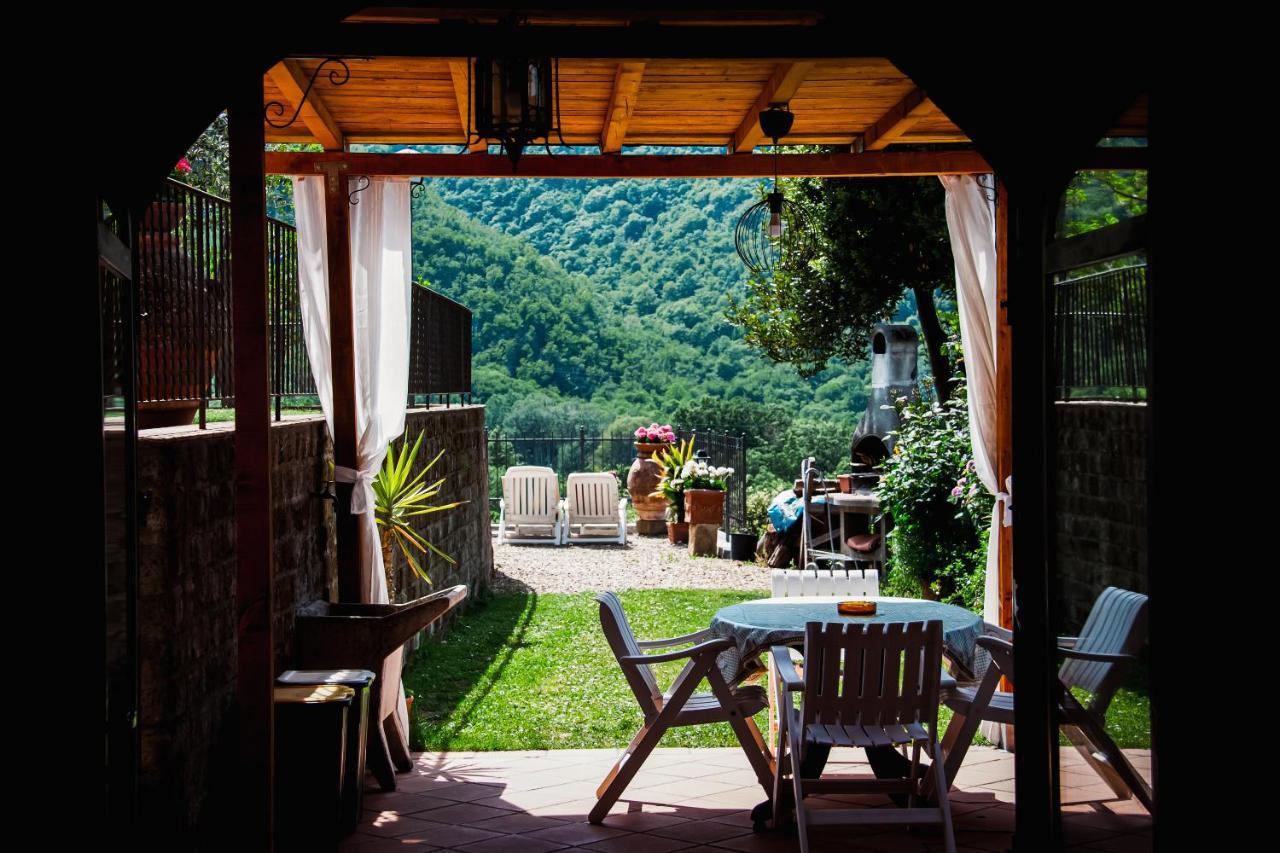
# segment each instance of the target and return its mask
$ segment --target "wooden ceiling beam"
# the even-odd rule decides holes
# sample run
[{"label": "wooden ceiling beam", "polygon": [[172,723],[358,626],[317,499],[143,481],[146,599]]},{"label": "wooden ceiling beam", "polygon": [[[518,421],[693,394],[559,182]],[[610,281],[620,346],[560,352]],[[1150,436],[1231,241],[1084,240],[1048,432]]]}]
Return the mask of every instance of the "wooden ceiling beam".
[{"label": "wooden ceiling beam", "polygon": [[735,132],[732,143],[732,151],[736,153],[749,153],[765,138],[759,124],[759,114],[773,104],[789,102],[814,66],[814,62],[779,63],[770,79],[766,83],[756,101],[744,117]]},{"label": "wooden ceiling beam", "polygon": [[897,141],[934,110],[934,106],[921,89],[913,89],[874,123],[863,135],[863,149],[867,151],[882,150],[888,145]]},{"label": "wooden ceiling beam", "polygon": [[272,80],[296,110],[301,103],[299,117],[316,141],[329,151],[340,151],[344,149],[344,133],[321,99],[318,88],[313,86],[304,100],[303,94],[307,89],[309,75],[304,71],[296,60],[285,59],[273,66],[268,73]]},{"label": "wooden ceiling beam", "polygon": [[600,151],[605,154],[620,152],[625,139],[631,116],[636,108],[638,96],[645,66],[644,61],[619,62],[615,73],[612,91],[602,127],[600,142]]},{"label": "wooden ceiling beam", "polygon": [[[619,154],[550,156],[527,154],[519,160],[519,172],[513,175],[510,161],[505,156],[484,154],[462,156],[447,154],[325,154],[294,152],[267,152],[266,161],[267,174],[311,175],[336,162],[346,163],[348,175],[422,177],[557,178],[765,178],[774,175],[775,157],[766,155],[623,155]],[[786,177],[882,177],[988,173],[992,169],[976,151],[884,151],[862,153],[792,154],[776,157],[778,175]]]},{"label": "wooden ceiling beam", "polygon": [[448,63],[455,95],[462,135],[467,144],[467,151],[471,153],[485,153],[488,149],[488,142],[484,140],[470,143],[468,135],[471,127],[476,122],[471,114],[471,94],[469,82],[471,59],[450,59]]}]

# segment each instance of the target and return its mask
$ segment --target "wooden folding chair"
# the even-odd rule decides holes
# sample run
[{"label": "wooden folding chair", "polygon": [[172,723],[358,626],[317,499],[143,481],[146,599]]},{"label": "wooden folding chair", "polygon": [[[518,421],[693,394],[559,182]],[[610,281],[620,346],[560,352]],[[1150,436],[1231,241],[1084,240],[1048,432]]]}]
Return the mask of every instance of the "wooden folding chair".
[{"label": "wooden folding chair", "polygon": [[[772,650],[782,700],[773,801],[776,821],[783,817],[783,777],[788,774],[793,788],[801,853],[809,853],[809,825],[858,824],[942,824],[946,853],[955,853],[944,758],[936,737],[943,634],[941,620],[925,622],[852,624],[811,622],[806,626],[803,680],[797,674],[785,647]],[[912,748],[909,776],[904,779],[841,779],[803,778],[799,770],[810,747],[895,747],[908,745]],[[804,797],[831,793],[877,793],[906,795],[906,808],[828,808],[810,811]],[[920,760],[922,749],[932,758],[929,771],[939,795],[935,806],[927,802]],[[801,707],[795,707],[792,693],[802,692]]]},{"label": "wooden folding chair", "polygon": [[[1152,790],[1105,730],[1105,714],[1129,667],[1145,640],[1147,596],[1109,586],[1097,599],[1078,637],[1058,637],[1058,652],[1063,661],[1058,672],[1060,721],[1063,732],[1089,764],[1098,773],[1118,798],[1128,799],[1135,794],[1149,812],[1154,810]],[[986,720],[1013,725],[1014,694],[995,689],[1002,676],[1014,683],[1012,634],[988,625],[988,635],[977,639],[978,648],[989,653],[991,661],[977,686],[960,687],[950,693],[946,703],[955,713],[943,743],[948,765],[946,777],[954,779],[980,721]],[[1083,704],[1070,692],[1077,687],[1093,695],[1087,706]]]},{"label": "wooden folding chair", "polygon": [[[604,634],[643,713],[644,723],[597,790],[598,801],[589,814],[590,823],[597,824],[602,821],[668,728],[728,721],[743,748],[766,795],[773,789],[774,761],[752,717],[768,704],[763,689],[757,686],[731,690],[717,666],[716,656],[733,645],[729,638],[714,638],[709,630],[663,640],[637,641],[616,595],[609,591],[596,595]],[[652,664],[685,659],[685,665],[667,693],[662,692],[651,669]],[[643,650],[692,644],[690,648],[647,656]],[[711,693],[693,692],[704,677],[709,682]]]}]

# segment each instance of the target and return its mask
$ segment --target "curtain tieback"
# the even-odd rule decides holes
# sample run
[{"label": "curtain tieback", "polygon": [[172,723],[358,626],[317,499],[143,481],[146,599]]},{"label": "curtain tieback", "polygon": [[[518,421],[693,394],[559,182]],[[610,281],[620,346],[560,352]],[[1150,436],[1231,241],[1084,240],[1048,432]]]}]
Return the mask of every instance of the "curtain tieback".
[{"label": "curtain tieback", "polygon": [[1002,524],[1005,527],[1011,527],[1013,523],[1012,490],[1012,476],[1006,477],[1006,489],[1009,491],[1001,491],[997,493],[996,498],[1003,502],[1004,510]]},{"label": "curtain tieback", "polygon": [[371,472],[354,469],[348,467],[335,465],[334,474],[336,482],[353,484],[353,490],[351,498],[351,515],[362,515],[367,513],[372,506],[374,497],[372,484],[375,474]]}]

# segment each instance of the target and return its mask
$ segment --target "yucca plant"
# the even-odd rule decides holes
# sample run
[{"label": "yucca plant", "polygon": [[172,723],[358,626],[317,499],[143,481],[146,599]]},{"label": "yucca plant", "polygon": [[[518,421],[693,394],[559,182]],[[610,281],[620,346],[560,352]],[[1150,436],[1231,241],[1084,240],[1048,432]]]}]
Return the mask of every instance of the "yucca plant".
[{"label": "yucca plant", "polygon": [[395,442],[390,445],[381,470],[373,482],[376,522],[380,528],[380,538],[390,598],[394,600],[396,593],[393,580],[393,556],[396,546],[403,553],[415,574],[431,585],[432,580],[414,553],[434,553],[450,564],[457,564],[454,559],[420,534],[412,525],[413,518],[456,508],[467,501],[457,501],[445,504],[432,504],[432,499],[438,496],[445,481],[443,477],[428,486],[425,482],[428,474],[444,453],[443,449],[417,475],[411,475],[421,447],[425,432],[420,432],[415,444],[409,449],[406,440],[397,454]]},{"label": "yucca plant", "polygon": [[653,496],[660,496],[667,501],[677,523],[684,522],[684,481],[682,477],[682,471],[688,461],[692,459],[695,439],[691,438],[682,443],[672,445],[656,452],[653,458],[660,468],[662,477]]}]

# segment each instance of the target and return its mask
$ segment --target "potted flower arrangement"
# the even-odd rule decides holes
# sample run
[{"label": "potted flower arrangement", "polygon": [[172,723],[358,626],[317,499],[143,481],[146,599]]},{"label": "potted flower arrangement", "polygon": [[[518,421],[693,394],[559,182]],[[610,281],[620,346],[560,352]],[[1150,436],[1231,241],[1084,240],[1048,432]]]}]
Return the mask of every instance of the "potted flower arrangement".
[{"label": "potted flower arrangement", "polygon": [[718,523],[723,519],[725,494],[727,488],[726,479],[734,473],[734,468],[712,466],[699,459],[692,459],[687,462],[682,470],[686,515],[690,524],[707,524]]},{"label": "potted flower arrangement", "polygon": [[676,437],[671,425],[660,425],[655,422],[646,427],[642,426],[634,431],[634,441],[637,453],[627,477],[628,491],[637,513],[637,533],[641,535],[662,535],[667,531],[665,518],[667,502],[661,495],[654,495],[662,476],[661,466],[654,458],[655,453],[676,444]]},{"label": "potted flower arrangement", "polygon": [[682,443],[668,446],[655,453],[654,457],[661,469],[662,477],[653,495],[662,497],[667,503],[667,532],[669,541],[673,544],[687,543],[688,535],[688,523],[685,518],[683,469],[693,456],[693,438]]}]

